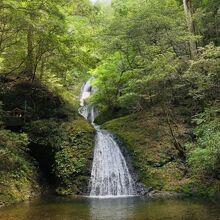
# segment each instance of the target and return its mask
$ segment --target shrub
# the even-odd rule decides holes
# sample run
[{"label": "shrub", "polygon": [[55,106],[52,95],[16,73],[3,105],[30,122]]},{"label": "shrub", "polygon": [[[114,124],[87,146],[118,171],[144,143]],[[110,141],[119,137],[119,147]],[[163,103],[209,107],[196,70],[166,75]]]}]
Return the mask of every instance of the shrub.
[{"label": "shrub", "polygon": [[199,114],[194,118],[194,122],[196,122],[197,126],[195,130],[195,134],[197,135],[197,141],[194,147],[192,145],[191,148],[192,148],[189,154],[188,162],[192,167],[193,170],[197,175],[205,177],[206,176],[210,176],[220,178],[220,119],[218,116],[219,112],[219,108],[213,108],[206,109],[205,112]]}]

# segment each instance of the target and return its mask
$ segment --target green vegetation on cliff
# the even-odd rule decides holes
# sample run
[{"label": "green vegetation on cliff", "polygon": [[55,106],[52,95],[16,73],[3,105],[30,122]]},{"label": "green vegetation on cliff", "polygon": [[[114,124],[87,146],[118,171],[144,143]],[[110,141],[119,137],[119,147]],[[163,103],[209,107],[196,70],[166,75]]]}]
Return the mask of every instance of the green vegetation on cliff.
[{"label": "green vegetation on cliff", "polygon": [[87,101],[98,106],[100,114],[96,120],[121,138],[127,146],[135,168],[145,186],[158,190],[208,194],[219,192],[220,178],[219,100],[220,94],[220,0],[136,0],[113,0],[111,6],[103,7],[101,3],[93,5],[89,0],[80,0],[72,1],[66,0],[54,1],[2,0],[0,4],[1,19],[0,24],[0,165],[0,204],[24,200],[39,192],[42,185],[48,184],[60,195],[76,194],[86,193],[90,172],[94,134],[94,129],[78,115],[80,87],[90,76],[94,76],[93,86],[97,92]]},{"label": "green vegetation on cliff", "polygon": [[[172,137],[170,133],[169,127],[162,111],[160,108],[153,108],[146,112],[136,113],[106,122],[103,126],[118,136],[127,146],[135,168],[138,172],[140,180],[146,187],[164,191],[182,191],[183,184],[184,185],[191,180],[186,177],[186,169],[183,162],[178,156],[178,151],[174,146]],[[183,117],[179,117],[172,125],[175,135],[178,140],[183,145],[190,140],[188,125],[184,121]]]},{"label": "green vegetation on cliff", "polygon": [[28,145],[29,143],[27,134],[23,133],[17,134],[8,130],[3,129],[2,125],[3,125],[2,117],[3,115],[2,106],[0,106],[0,142],[0,206],[7,204],[13,203],[26,200],[35,195],[40,193],[40,182],[39,169],[37,163],[33,159],[28,153],[29,150]]},{"label": "green vegetation on cliff", "polygon": [[28,153],[28,138],[26,134],[15,134],[9,131],[0,128],[0,147],[1,145],[0,152],[0,206],[3,205],[17,202],[26,200],[35,195],[40,193],[39,176],[39,170],[36,162],[30,156]]},{"label": "green vegetation on cliff", "polygon": [[205,125],[201,126],[196,129],[196,133],[199,137],[198,142],[191,143],[193,133],[192,130],[185,121],[183,117],[178,110],[175,115],[175,121],[172,121],[171,125],[175,136],[179,143],[186,148],[187,161],[183,160],[179,158],[178,151],[175,147],[168,123],[164,114],[160,108],[156,107],[146,112],[134,113],[130,115],[111,120],[103,124],[103,127],[119,137],[127,147],[135,169],[138,173],[140,181],[148,188],[161,191],[169,191],[200,194],[201,195],[206,194],[213,195],[219,192],[220,188],[219,175],[219,121],[212,121]]},{"label": "green vegetation on cliff", "polygon": [[[0,155],[1,159],[0,164],[1,169],[0,200],[1,204],[9,204],[14,202],[26,200],[41,193],[46,189],[48,184],[53,189],[59,194],[63,195],[72,194],[83,194],[87,192],[88,181],[90,174],[91,161],[93,155],[94,131],[90,124],[80,117],[76,111],[79,106],[77,98],[80,90],[78,86],[75,87],[75,91],[68,92],[64,90],[64,98],[40,83],[31,83],[23,79],[9,79],[10,83],[2,81],[1,86],[4,92],[0,93],[4,104],[4,110],[9,110],[15,108],[22,108],[26,102],[27,115],[25,124],[18,125],[8,124],[8,115],[6,118],[6,111],[1,111],[2,120],[1,123]],[[72,97],[71,92],[76,93]],[[13,132],[8,130],[12,128]],[[74,99],[67,98],[68,96]]]},{"label": "green vegetation on cliff", "polygon": [[48,120],[33,121],[27,128],[27,132],[29,135],[31,143],[30,145],[31,153],[39,162],[42,169],[49,177],[50,182],[55,183],[57,193],[62,195],[77,194],[82,194],[86,193],[90,175],[90,169],[93,155],[94,131],[92,127],[83,119],[79,119],[71,120],[67,122],[57,121],[52,119]]},{"label": "green vegetation on cliff", "polygon": [[0,98],[1,102],[0,145],[0,177],[0,204],[11,203],[16,201],[25,200],[41,192],[41,188],[49,188],[43,186],[48,185],[59,194],[81,194],[86,192],[90,173],[94,132],[91,126],[78,115],[80,89],[87,76],[86,72],[95,66],[97,59],[92,50],[95,46],[91,36],[95,30],[91,21],[96,11],[89,1],[50,1],[21,1],[13,0],[11,1],[1,1],[0,6],[1,15],[0,28]]}]

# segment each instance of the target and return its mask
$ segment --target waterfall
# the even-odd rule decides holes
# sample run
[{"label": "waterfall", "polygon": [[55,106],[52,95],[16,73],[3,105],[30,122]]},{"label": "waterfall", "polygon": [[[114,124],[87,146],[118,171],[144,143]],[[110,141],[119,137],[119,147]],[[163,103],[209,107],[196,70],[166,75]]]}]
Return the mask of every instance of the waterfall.
[{"label": "waterfall", "polygon": [[97,132],[96,137],[94,152],[94,156],[90,181],[91,190],[90,191],[90,196],[95,197],[106,197],[125,196],[129,196],[136,195],[136,191],[134,186],[134,182],[130,174],[124,157],[117,142],[114,137],[111,133],[105,130],[100,128],[100,126],[96,125],[94,121],[97,115],[97,111],[94,105],[90,105],[86,103],[86,99],[88,98],[95,92],[92,87],[91,82],[94,78],[90,78],[84,85],[82,88],[80,101],[81,107],[79,113],[89,121],[93,125]]}]

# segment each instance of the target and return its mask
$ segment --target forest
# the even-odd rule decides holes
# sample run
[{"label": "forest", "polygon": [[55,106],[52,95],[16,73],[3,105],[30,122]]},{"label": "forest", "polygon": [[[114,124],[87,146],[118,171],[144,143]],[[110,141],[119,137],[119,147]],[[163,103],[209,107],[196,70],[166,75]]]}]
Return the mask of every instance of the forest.
[{"label": "forest", "polygon": [[214,197],[220,194],[220,0],[127,0],[97,1],[95,3],[88,0],[0,0],[0,23],[0,206],[28,200],[39,195],[51,193],[62,196],[73,195],[86,195],[90,177],[96,131],[92,125],[79,114],[81,86],[92,77],[92,86],[95,91],[86,101],[90,106],[96,106],[98,113],[95,122],[119,138],[125,147],[138,181],[145,189],[143,195],[160,195],[166,192],[209,197]]}]

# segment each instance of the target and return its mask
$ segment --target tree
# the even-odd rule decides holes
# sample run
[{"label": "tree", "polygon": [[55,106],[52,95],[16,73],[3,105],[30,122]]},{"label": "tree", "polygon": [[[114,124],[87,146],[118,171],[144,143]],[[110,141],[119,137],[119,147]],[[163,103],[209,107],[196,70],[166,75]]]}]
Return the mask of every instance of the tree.
[{"label": "tree", "polygon": [[210,1],[204,0],[195,0],[194,3],[195,12],[194,13],[194,21],[196,34],[198,34],[202,36],[202,43],[201,41],[202,46],[203,46],[212,42],[217,46],[219,46],[220,44],[220,31],[219,33],[220,25],[220,12],[219,14],[220,8],[220,2],[217,0],[208,0]]},{"label": "tree", "polygon": [[93,9],[91,5],[87,0],[83,1],[75,1],[75,2],[63,0],[64,1],[43,1],[3,1],[1,4],[1,8],[3,19],[0,24],[1,26],[1,36],[0,41],[1,53],[1,57],[3,61],[3,66],[1,70],[2,74],[18,74],[22,73],[34,80],[37,74],[40,76],[54,74],[65,79],[65,75],[66,71],[75,70],[83,71],[89,67],[92,63],[91,53],[87,53],[92,45],[92,39],[89,35],[92,30],[89,19],[93,12]]},{"label": "tree", "polygon": [[[114,81],[119,78],[118,82],[110,83],[113,77],[109,78],[108,77],[102,78],[103,71],[100,71],[98,66],[96,76],[98,89],[96,96],[101,95],[101,88],[102,84],[109,84],[108,90],[111,90],[111,86],[117,85],[117,94],[112,102],[116,106],[126,107],[133,106],[133,109],[143,109],[148,103],[162,98],[157,89],[162,87],[161,86],[174,77],[176,72],[176,58],[187,55],[187,49],[186,40],[190,39],[190,34],[186,30],[186,23],[183,22],[184,16],[181,8],[174,0],[167,0],[164,5],[159,1],[152,1],[136,3],[129,1],[129,4],[123,4],[127,1],[121,1],[113,2],[116,12],[114,17],[101,34],[101,38],[105,49],[104,54],[102,50],[103,61],[99,68],[106,70],[114,63],[116,66],[110,75],[114,73]],[[112,54],[118,54],[117,63],[112,60]],[[171,94],[166,92],[162,92],[162,94]],[[107,103],[110,102],[106,100],[103,102]],[[129,14],[124,12],[129,10]]]},{"label": "tree", "polygon": [[[195,35],[195,29],[193,21],[193,11],[192,0],[183,0],[184,9],[185,13],[188,26],[189,31],[193,34],[191,35]],[[197,48],[196,43],[194,39],[190,39],[189,44],[190,46],[191,58],[195,57]]]}]

